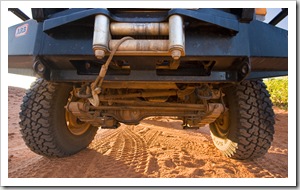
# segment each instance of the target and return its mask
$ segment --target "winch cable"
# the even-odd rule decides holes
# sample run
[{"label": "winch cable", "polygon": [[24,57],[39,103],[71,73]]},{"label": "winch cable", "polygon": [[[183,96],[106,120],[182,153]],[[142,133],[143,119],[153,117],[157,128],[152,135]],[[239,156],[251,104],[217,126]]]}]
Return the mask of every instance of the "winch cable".
[{"label": "winch cable", "polygon": [[101,88],[103,81],[108,69],[109,64],[110,64],[113,57],[120,45],[127,40],[133,40],[133,38],[128,36],[126,37],[124,37],[118,41],[118,42],[112,50],[109,56],[109,57],[104,65],[102,65],[101,69],[98,76],[95,81],[91,84],[91,89],[94,91],[97,87],[100,88]]},{"label": "winch cable", "polygon": [[101,88],[103,81],[108,69],[109,64],[110,64],[113,57],[120,45],[127,40],[133,39],[134,38],[128,36],[126,37],[121,38],[112,50],[107,60],[104,65],[103,64],[100,71],[95,81],[91,84],[92,98],[89,98],[89,100],[92,105],[97,107],[99,104],[99,96],[98,96],[101,92]]}]

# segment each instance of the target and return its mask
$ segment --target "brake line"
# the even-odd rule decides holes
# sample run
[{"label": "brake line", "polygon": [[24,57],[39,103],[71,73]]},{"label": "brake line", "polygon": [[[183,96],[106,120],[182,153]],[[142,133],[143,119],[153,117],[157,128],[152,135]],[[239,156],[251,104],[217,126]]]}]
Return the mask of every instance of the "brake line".
[{"label": "brake line", "polygon": [[100,72],[96,79],[91,85],[92,95],[93,97],[88,99],[93,106],[99,106],[99,99],[98,94],[102,93],[101,92],[101,88],[104,78],[106,75],[109,65],[110,64],[112,59],[120,45],[127,40],[133,40],[133,38],[128,36],[120,39],[112,50],[107,60],[104,65],[102,65]]}]

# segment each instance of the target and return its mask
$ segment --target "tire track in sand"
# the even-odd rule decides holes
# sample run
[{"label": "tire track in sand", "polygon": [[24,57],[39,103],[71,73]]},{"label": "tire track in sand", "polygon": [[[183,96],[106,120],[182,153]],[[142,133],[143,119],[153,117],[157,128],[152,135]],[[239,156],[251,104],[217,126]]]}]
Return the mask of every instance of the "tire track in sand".
[{"label": "tire track in sand", "polygon": [[122,126],[115,130],[118,130],[116,137],[111,145],[109,149],[101,159],[95,160],[93,166],[98,168],[100,172],[96,173],[92,173],[87,170],[87,176],[90,177],[146,177],[142,174],[144,174],[147,163],[148,154],[147,151],[147,146],[145,140],[133,131],[134,126]]},{"label": "tire track in sand", "polygon": [[130,164],[131,168],[132,166],[136,172],[141,173],[145,173],[147,165],[148,165],[148,159],[147,144],[144,138],[142,137],[138,134],[133,131],[135,126],[131,126],[127,129],[129,130],[125,130],[126,134],[129,139],[132,139],[133,145],[133,155],[132,160]]}]

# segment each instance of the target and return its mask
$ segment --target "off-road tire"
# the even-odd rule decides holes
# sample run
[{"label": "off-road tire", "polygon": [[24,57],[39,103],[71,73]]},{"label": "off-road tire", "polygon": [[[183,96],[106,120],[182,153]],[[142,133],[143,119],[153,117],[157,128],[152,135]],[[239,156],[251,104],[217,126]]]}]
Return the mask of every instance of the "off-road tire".
[{"label": "off-road tire", "polygon": [[65,110],[64,106],[66,105],[72,89],[72,85],[67,83],[58,83],[48,82],[42,79],[37,79],[26,93],[23,99],[23,104],[21,105],[20,120],[21,134],[27,146],[34,152],[41,155],[49,157],[65,157],[74,154],[87,147],[94,137],[98,128],[90,126],[87,131],[81,135],[74,135],[69,131],[66,123]]},{"label": "off-road tire", "polygon": [[254,81],[244,81],[238,85],[226,88],[222,91],[225,93],[224,100],[226,105],[229,109],[228,116],[229,114],[229,125],[228,130],[225,136],[220,135],[216,130],[217,119],[214,123],[210,124],[211,134],[215,146],[225,155],[230,158],[245,160],[260,157],[267,153],[267,152],[270,147],[273,140],[274,130],[274,114],[269,94],[264,83],[260,80],[256,80]]}]

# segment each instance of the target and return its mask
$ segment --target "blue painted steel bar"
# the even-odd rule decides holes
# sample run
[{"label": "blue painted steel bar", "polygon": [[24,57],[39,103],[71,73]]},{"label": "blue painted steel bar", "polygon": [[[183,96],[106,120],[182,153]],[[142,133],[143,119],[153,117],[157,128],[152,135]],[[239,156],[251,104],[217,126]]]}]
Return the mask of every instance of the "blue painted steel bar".
[{"label": "blue painted steel bar", "polygon": [[[206,32],[202,33],[197,31],[186,31],[186,57],[195,56],[256,56],[283,57],[287,57],[288,49],[287,39],[288,35],[288,31],[257,21],[253,21],[249,24],[240,24],[240,32],[235,36],[221,36]],[[32,20],[24,22],[29,24],[29,30],[27,35],[20,38],[15,38],[15,30],[19,25],[14,26],[9,28],[9,55],[53,55],[70,56],[74,55],[94,56],[91,44],[92,44],[92,30],[83,32],[84,29],[76,31],[73,29],[66,30],[62,32],[58,32],[51,35],[41,32],[42,23],[39,24]]]},{"label": "blue painted steel bar", "polygon": [[[233,72],[212,72],[210,76],[162,76],[156,75],[155,71],[136,71],[132,70],[130,75],[105,75],[105,82],[113,81],[142,82],[144,81],[149,82],[167,82],[186,83],[213,82],[236,82],[236,74]],[[97,76],[95,75],[77,75],[76,71],[72,70],[56,70],[52,72],[50,80],[59,82],[63,81],[68,82],[74,82],[79,80],[86,81],[94,81]]]},{"label": "blue painted steel bar", "polygon": [[106,9],[78,9],[74,11],[67,10],[65,15],[60,14],[56,17],[45,20],[43,28],[44,32],[45,31],[76,21],[93,15],[102,14],[108,16],[111,20],[121,22],[162,22],[167,20],[169,16],[176,14],[178,15],[190,17],[199,20],[204,21],[208,23],[217,25],[235,32],[238,32],[239,28],[239,23],[236,16],[228,13],[212,9],[200,9],[196,10],[176,9],[171,9],[166,16],[160,17],[145,17],[147,18],[137,17],[133,18],[119,17],[111,13]]}]

